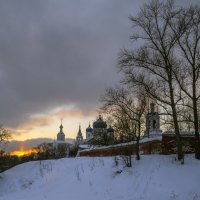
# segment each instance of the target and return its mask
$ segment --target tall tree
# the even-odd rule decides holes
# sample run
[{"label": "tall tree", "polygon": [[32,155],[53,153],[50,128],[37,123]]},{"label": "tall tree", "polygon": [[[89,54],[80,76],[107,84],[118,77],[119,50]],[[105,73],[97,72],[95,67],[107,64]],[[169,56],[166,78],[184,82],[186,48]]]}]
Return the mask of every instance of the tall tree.
[{"label": "tall tree", "polygon": [[[126,128],[121,131],[127,130],[125,131],[130,130],[129,134],[133,134],[132,135],[136,140],[136,159],[138,160],[140,159],[139,150],[139,142],[142,131],[142,125],[145,124],[144,116],[147,103],[146,98],[142,93],[138,92],[138,94],[134,96],[127,90],[123,88],[119,87],[115,88],[108,88],[105,93],[101,100],[103,104],[102,110],[106,110],[111,112],[115,112],[119,110],[124,114],[122,115],[127,117],[123,119],[123,124],[122,128]],[[128,119],[125,122],[124,119]]]},{"label": "tall tree", "polygon": [[8,142],[11,137],[11,135],[9,131],[6,129],[2,127],[4,126],[0,125],[0,146],[3,142],[4,143]]},{"label": "tall tree", "polygon": [[128,50],[126,49],[122,50],[119,60],[120,71],[125,75],[125,82],[132,85],[141,85],[151,98],[171,108],[166,112],[173,117],[174,128],[177,142],[178,156],[179,161],[183,158],[182,147],[177,112],[177,103],[181,100],[180,95],[177,95],[177,84],[176,84],[173,72],[176,67],[176,59],[174,52],[177,40],[182,34],[182,32],[174,34],[170,25],[176,21],[176,18],[183,10],[175,8],[173,1],[169,0],[165,2],[156,0],[144,5],[136,17],[130,17],[131,22],[133,23],[133,27],[135,31],[131,38],[134,42],[138,42],[139,48],[135,48],[134,50]]},{"label": "tall tree", "polygon": [[131,141],[134,139],[134,136],[129,134],[134,130],[133,128],[135,125],[124,112],[120,107],[118,108],[113,108],[109,107],[107,110],[107,108],[103,108],[102,110],[105,114],[111,118],[112,118],[112,127],[113,127],[115,131],[114,135],[115,139],[115,143],[121,143]]},{"label": "tall tree", "polygon": [[[190,6],[192,7],[186,9],[181,13],[177,17],[176,23],[171,23],[170,25],[173,32],[177,37],[177,47],[180,52],[176,54],[179,59],[179,63],[178,67],[174,71],[174,75],[182,91],[186,94],[189,99],[189,103],[185,105],[192,109],[193,113],[193,120],[196,142],[195,149],[196,147],[195,157],[200,160],[200,148],[199,127],[198,104],[200,97],[200,92],[199,88],[200,84],[200,9],[197,5],[196,7]],[[176,34],[182,32],[181,37]]]}]

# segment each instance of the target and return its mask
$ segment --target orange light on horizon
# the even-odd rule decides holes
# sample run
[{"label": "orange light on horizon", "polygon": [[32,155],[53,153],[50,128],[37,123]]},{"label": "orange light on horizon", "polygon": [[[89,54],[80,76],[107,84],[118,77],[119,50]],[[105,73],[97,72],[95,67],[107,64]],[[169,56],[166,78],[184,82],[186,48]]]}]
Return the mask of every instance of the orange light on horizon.
[{"label": "orange light on horizon", "polygon": [[22,152],[25,151],[25,148],[23,144],[22,144],[19,149],[21,150],[18,150]]},{"label": "orange light on horizon", "polygon": [[19,151],[14,151],[9,153],[10,156],[16,156],[20,157],[24,156],[28,156],[32,154],[36,154],[41,151],[37,149],[23,150],[21,150],[21,147]]}]

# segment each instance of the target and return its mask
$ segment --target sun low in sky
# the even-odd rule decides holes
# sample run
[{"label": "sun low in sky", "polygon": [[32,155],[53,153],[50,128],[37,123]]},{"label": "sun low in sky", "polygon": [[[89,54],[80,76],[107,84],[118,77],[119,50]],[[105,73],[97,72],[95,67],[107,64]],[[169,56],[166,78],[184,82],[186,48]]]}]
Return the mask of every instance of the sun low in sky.
[{"label": "sun low in sky", "polygon": [[9,153],[10,156],[16,156],[20,157],[25,156],[30,156],[32,154],[36,154],[40,152],[40,150],[38,149],[31,149],[27,150],[22,146],[21,145],[20,149]]}]

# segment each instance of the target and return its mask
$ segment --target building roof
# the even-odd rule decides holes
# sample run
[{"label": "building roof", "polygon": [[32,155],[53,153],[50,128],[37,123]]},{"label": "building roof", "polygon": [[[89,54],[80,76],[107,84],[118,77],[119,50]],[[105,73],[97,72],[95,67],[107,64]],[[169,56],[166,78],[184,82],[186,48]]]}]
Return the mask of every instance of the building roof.
[{"label": "building roof", "polygon": [[86,127],[86,132],[92,132],[93,130],[90,125],[90,123],[87,129]]},{"label": "building roof", "polygon": [[93,128],[107,128],[107,125],[105,121],[104,122],[100,114],[99,117],[93,124]]}]

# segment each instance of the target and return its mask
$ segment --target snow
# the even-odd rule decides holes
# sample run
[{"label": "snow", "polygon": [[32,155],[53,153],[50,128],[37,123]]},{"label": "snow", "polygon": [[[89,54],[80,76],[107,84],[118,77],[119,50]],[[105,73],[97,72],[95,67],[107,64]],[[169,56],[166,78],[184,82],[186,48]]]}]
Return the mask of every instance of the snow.
[{"label": "snow", "polygon": [[114,163],[114,158],[110,157],[98,158],[84,157],[70,158],[66,158],[58,160],[36,161],[19,165],[3,173],[0,179],[0,200],[11,200],[15,199],[26,200],[52,200],[59,199],[78,200],[82,199],[93,200],[143,200],[200,200],[200,161],[194,159],[194,155],[186,155],[184,166],[175,160],[176,155],[142,155],[140,161],[133,160],[133,164],[132,168],[128,168],[124,167],[124,163],[120,159],[117,167]]}]

